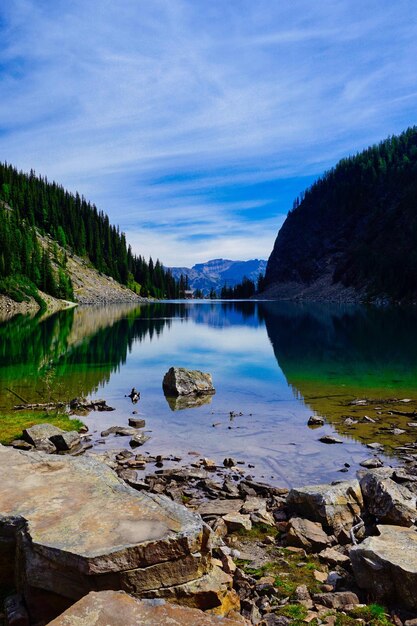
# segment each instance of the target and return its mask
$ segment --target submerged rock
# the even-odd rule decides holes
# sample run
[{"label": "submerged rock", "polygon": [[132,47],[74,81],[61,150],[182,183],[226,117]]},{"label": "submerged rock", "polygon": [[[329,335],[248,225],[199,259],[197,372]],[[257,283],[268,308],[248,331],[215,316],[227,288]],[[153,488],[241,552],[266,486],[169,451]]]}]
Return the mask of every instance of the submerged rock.
[{"label": "submerged rock", "polygon": [[163,388],[165,395],[170,397],[194,395],[201,395],[214,394],[215,390],[213,386],[211,374],[195,370],[190,370],[183,368],[171,367],[165,375],[163,381]]},{"label": "submerged rock", "polygon": [[360,544],[351,549],[350,556],[355,577],[359,587],[370,591],[377,600],[395,603],[402,607],[417,610],[417,533],[414,529],[389,525],[381,525],[377,527],[381,535],[368,537]]},{"label": "submerged rock", "polygon": [[[135,595],[151,597],[161,594],[161,584],[167,600],[186,595],[188,604],[194,604],[189,586],[208,581],[206,576],[212,571],[208,529],[199,516],[166,497],[130,488],[106,465],[90,457],[50,456],[37,452],[25,452],[0,446],[0,470],[2,477],[0,496],[1,527],[0,541],[15,557],[1,560],[0,579],[13,580],[18,570],[18,592],[23,593],[32,621],[50,620],[90,591],[112,588],[129,591]],[[230,590],[231,582],[229,578],[218,582],[217,597],[215,583],[211,578],[210,594],[205,594],[206,608],[215,609],[222,606]]]},{"label": "submerged rock", "polygon": [[111,591],[103,591],[99,592],[91,592],[57,618],[47,626],[68,626],[72,624],[84,624],[90,626],[134,626],[227,626],[243,626],[249,623],[241,616],[229,619],[206,614],[199,610],[167,603],[162,600],[138,600],[123,592]]}]

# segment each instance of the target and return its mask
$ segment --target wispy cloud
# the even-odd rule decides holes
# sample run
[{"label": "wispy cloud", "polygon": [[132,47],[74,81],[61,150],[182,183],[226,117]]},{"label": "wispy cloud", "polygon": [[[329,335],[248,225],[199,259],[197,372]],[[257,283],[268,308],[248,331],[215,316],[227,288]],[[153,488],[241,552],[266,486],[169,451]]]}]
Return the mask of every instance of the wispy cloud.
[{"label": "wispy cloud", "polygon": [[124,0],[123,4],[108,0],[10,0],[0,6],[0,156],[26,170],[33,169],[90,198],[126,231],[135,251],[161,257],[165,263],[182,265],[220,256],[235,258],[266,257],[294,196],[317,175],[341,157],[416,122],[417,86],[415,63],[417,56],[417,6],[410,0],[397,0],[394,4],[379,0],[308,1],[194,0]]}]

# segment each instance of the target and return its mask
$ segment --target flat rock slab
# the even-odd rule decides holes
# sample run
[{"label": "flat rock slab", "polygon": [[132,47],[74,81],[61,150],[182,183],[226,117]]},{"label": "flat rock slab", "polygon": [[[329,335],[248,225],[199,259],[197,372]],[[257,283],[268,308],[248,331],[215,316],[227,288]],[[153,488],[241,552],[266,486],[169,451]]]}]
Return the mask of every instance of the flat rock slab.
[{"label": "flat rock slab", "polygon": [[57,618],[47,626],[105,626],[230,626],[244,626],[250,624],[240,615],[233,619],[223,618],[206,614],[199,610],[166,603],[162,600],[138,600],[122,592],[110,591],[103,591],[98,593],[92,592],[83,598]]},{"label": "flat rock slab", "polygon": [[166,396],[174,397],[179,396],[215,394],[215,390],[213,386],[211,374],[202,372],[198,370],[189,370],[185,368],[171,367],[165,375],[163,381],[163,389]]},{"label": "flat rock slab", "polygon": [[[16,543],[16,566],[19,570],[22,589],[33,620],[40,615],[43,620],[42,607],[48,604],[46,593],[65,599],[67,604],[53,601],[60,609],[49,620],[91,590],[112,589],[126,590],[136,595],[152,594],[154,589],[187,583],[203,576],[208,571],[210,564],[208,532],[199,516],[166,497],[135,490],[128,486],[106,465],[92,458],[51,457],[43,453],[21,451],[0,446],[0,470],[2,478],[0,489],[0,540]],[[12,562],[9,571],[0,573],[13,579]]]},{"label": "flat rock slab", "polygon": [[413,610],[417,610],[417,533],[415,529],[391,525],[379,525],[378,529],[381,535],[369,537],[349,551],[355,577],[359,587],[370,591],[379,600],[389,599],[391,603],[396,602],[401,606]]}]

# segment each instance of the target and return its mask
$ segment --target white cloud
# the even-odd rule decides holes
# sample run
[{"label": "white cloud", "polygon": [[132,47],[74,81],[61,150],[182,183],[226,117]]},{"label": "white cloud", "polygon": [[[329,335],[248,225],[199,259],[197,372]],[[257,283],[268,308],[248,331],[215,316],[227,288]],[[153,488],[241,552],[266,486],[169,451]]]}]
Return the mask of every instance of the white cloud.
[{"label": "white cloud", "polygon": [[[109,1],[11,0],[0,7],[2,47],[0,53],[0,149],[2,158],[26,170],[32,168],[93,200],[124,228],[137,251],[159,257],[169,264],[207,260],[208,256],[267,257],[289,201],[288,195],[276,198],[276,216],[271,215],[272,190],[264,191],[259,183],[320,173],[341,157],[414,123],[417,100],[417,78],[414,69],[417,52],[416,6],[408,0],[389,3],[372,0],[352,0],[313,2],[306,0],[261,1],[148,0]],[[204,242],[195,239],[202,227],[210,237]],[[244,186],[257,185],[246,200]]]}]

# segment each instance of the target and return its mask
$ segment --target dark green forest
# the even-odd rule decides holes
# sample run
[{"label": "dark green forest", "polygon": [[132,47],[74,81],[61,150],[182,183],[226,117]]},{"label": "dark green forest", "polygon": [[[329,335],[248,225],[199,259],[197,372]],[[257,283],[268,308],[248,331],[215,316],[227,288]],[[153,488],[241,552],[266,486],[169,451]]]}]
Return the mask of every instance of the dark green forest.
[{"label": "dark green forest", "polygon": [[412,127],[398,136],[392,136],[354,156],[343,159],[320,178],[296,200],[278,235],[266,270],[265,287],[288,282],[311,284],[326,272],[332,271],[333,281],[359,290],[369,299],[409,300],[416,301],[417,297],[417,127]]},{"label": "dark green forest", "polygon": [[[13,285],[24,285],[27,290],[34,289],[33,285],[56,297],[73,299],[72,284],[66,270],[67,254],[73,253],[88,259],[97,270],[126,285],[141,295],[162,298],[173,298],[179,296],[179,284],[158,260],[154,263],[152,259],[147,262],[143,257],[134,255],[126,242],[125,235],[115,226],[110,224],[108,216],[78,194],[69,193],[62,186],[36,175],[32,170],[29,175],[18,171],[9,164],[0,164],[0,289],[13,295]],[[52,260],[50,252],[39,244],[36,232],[49,235],[66,251],[61,253],[56,245]]]}]

